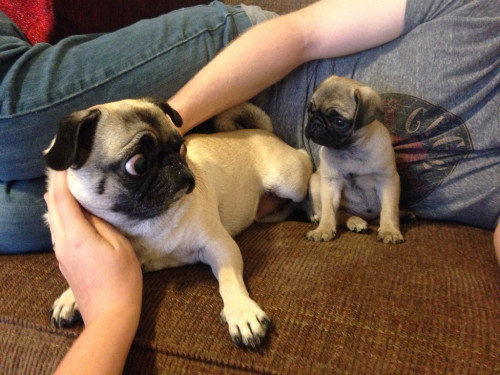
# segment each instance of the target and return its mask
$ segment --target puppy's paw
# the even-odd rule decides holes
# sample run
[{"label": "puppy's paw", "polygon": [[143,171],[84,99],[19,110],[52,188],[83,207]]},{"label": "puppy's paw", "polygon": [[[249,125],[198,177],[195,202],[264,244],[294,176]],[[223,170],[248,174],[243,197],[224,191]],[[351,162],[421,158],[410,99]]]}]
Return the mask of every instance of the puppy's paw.
[{"label": "puppy's paw", "polygon": [[316,214],[314,214],[310,216],[310,222],[314,224],[319,224],[320,217]]},{"label": "puppy's paw", "polygon": [[270,324],[270,320],[264,311],[251,299],[247,297],[242,302],[242,300],[229,306],[225,306],[220,315],[220,320],[223,325],[228,325],[230,335],[235,344],[241,347],[248,347],[253,349],[257,347],[262,343]]},{"label": "puppy's paw", "polygon": [[307,239],[316,242],[324,242],[329,241],[335,238],[336,236],[336,232],[332,230],[324,231],[326,230],[314,229],[316,230],[309,231],[306,236]]},{"label": "puppy's paw", "polygon": [[368,227],[368,223],[363,219],[357,216],[352,216],[347,219],[346,225],[349,230],[353,232],[360,233],[368,233],[369,231]]},{"label": "puppy's paw", "polygon": [[53,326],[57,328],[64,328],[73,326],[83,322],[82,318],[77,306],[73,293],[71,289],[67,289],[54,303],[50,312],[50,319]]},{"label": "puppy's paw", "polygon": [[404,238],[400,231],[396,229],[390,230],[383,230],[379,229],[377,239],[382,242],[388,244],[398,244],[404,242]]}]

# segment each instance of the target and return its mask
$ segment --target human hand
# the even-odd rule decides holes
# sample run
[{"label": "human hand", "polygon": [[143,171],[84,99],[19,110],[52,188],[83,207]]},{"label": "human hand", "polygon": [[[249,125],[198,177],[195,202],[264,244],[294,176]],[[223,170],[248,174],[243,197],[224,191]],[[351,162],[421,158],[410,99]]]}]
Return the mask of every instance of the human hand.
[{"label": "human hand", "polygon": [[55,253],[62,273],[73,291],[80,312],[86,325],[90,324],[96,317],[107,313],[116,314],[131,313],[138,322],[142,303],[142,272],[137,258],[129,241],[117,230],[106,222],[82,209],[69,190],[66,180],[66,172],[56,172],[52,191],[45,194],[45,200],[48,206],[51,235]]}]

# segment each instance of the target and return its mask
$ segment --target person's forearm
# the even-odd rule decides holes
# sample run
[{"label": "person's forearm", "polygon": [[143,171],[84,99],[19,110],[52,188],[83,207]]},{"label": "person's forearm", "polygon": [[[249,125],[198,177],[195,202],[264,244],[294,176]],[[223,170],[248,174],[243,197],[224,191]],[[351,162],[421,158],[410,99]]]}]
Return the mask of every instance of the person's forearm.
[{"label": "person's forearm", "polygon": [[139,320],[139,314],[135,311],[114,311],[104,313],[100,315],[87,326],[75,342],[57,369],[55,374],[73,374],[78,373],[91,375],[94,374],[121,374],[123,370],[129,350],[137,329]]},{"label": "person's forearm", "polygon": [[[228,108],[247,100],[283,77],[302,62],[302,42],[299,33],[294,32],[293,24],[289,22],[288,18],[284,17],[259,24],[238,38],[237,42],[230,45],[217,56],[175,95],[169,100],[169,104],[178,111],[183,119],[182,133],[184,133],[196,125]],[[287,43],[282,41],[291,39],[293,42]]]},{"label": "person's forearm", "polygon": [[296,12],[264,22],[250,29],[227,47],[204,68],[173,97],[169,100],[169,104],[179,112],[184,122],[181,132],[184,133],[205,120],[231,107],[251,98],[263,90],[281,79],[298,66],[310,60],[351,54],[387,42],[402,34],[406,0],[382,0],[368,3],[364,0],[323,0]]}]

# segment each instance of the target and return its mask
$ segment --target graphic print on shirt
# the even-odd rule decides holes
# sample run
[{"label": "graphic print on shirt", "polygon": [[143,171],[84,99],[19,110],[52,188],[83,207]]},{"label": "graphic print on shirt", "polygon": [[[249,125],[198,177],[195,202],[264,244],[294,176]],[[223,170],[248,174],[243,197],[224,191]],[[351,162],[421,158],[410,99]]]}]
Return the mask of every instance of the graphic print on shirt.
[{"label": "graphic print on shirt", "polygon": [[394,93],[383,93],[382,97],[385,111],[382,121],[390,131],[396,156],[397,166],[401,181],[401,207],[407,207],[422,200],[438,187],[453,171],[460,161],[466,158],[473,150],[472,139],[464,121],[459,117],[441,107],[432,104],[419,98],[409,95]]}]

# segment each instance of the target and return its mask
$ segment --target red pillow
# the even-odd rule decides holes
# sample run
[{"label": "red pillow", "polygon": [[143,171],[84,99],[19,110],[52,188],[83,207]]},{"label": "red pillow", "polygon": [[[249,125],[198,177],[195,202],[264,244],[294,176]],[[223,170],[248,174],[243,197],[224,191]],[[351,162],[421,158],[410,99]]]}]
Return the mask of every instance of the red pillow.
[{"label": "red pillow", "polygon": [[51,0],[0,0],[0,8],[23,32],[31,43],[34,44],[41,42],[48,42],[54,23],[54,16]]}]

